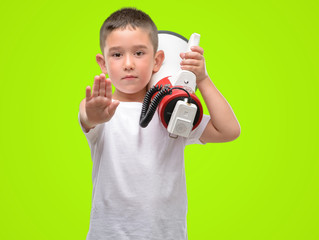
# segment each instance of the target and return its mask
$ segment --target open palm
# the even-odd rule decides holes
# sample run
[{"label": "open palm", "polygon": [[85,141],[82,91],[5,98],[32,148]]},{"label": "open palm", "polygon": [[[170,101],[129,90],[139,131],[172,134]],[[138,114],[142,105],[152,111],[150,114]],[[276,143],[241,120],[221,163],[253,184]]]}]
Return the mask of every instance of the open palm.
[{"label": "open palm", "polygon": [[104,74],[99,75],[101,76],[96,76],[94,79],[93,89],[91,94],[91,87],[86,87],[86,97],[85,102],[86,100],[85,108],[88,122],[93,126],[110,120],[114,114],[116,109],[119,104],[119,101],[112,101],[112,91],[111,80],[106,78]]}]

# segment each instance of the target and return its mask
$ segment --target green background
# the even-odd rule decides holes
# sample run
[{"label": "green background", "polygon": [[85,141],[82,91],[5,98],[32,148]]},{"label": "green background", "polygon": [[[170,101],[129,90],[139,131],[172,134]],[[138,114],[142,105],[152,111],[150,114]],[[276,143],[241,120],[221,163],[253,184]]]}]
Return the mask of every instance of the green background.
[{"label": "green background", "polygon": [[0,172],[1,194],[0,206],[1,220],[0,239],[85,239],[88,230],[92,188],[91,175],[92,166],[89,147],[78,123],[77,117],[80,100],[85,97],[85,87],[92,84],[94,76],[101,72],[94,58],[99,51],[99,29],[105,18],[112,12],[124,6],[135,6],[147,12],[153,19],[160,30],[175,31],[187,37],[196,32],[201,34],[201,45],[204,49],[208,71],[214,83],[231,105],[241,125],[241,136],[233,142],[187,147],[186,152],[186,167],[189,205],[188,222],[189,239],[248,240],[292,239],[306,240],[319,239],[318,152],[318,84],[319,74],[318,23],[319,7],[317,1],[280,1],[276,0],[262,1],[167,1],[89,1],[81,3],[77,1],[0,1],[1,31],[0,100],[1,120],[1,168]]}]

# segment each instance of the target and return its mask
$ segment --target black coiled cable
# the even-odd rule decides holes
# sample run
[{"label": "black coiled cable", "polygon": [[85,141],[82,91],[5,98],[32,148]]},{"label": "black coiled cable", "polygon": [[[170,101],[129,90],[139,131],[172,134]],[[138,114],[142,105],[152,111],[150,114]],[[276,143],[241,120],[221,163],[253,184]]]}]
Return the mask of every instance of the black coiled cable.
[{"label": "black coiled cable", "polygon": [[[166,95],[170,95],[173,91],[167,86],[161,87],[163,86],[153,86],[146,94],[143,104],[140,119],[140,126],[144,128],[148,126],[149,123],[152,119],[157,107],[161,101]],[[151,100],[152,96],[157,92],[158,92],[152,101]]]},{"label": "black coiled cable", "polygon": [[[186,92],[188,96],[188,102],[190,103],[192,99],[188,91],[183,88],[179,87],[173,87],[171,88],[167,85],[163,86],[154,86],[146,93],[143,104],[140,119],[140,126],[143,128],[147,127],[149,123],[152,119],[155,113],[156,109],[163,98],[167,95],[168,95],[172,94],[172,90],[177,89],[182,90]],[[152,96],[157,92],[158,92],[152,101],[151,100]]]}]

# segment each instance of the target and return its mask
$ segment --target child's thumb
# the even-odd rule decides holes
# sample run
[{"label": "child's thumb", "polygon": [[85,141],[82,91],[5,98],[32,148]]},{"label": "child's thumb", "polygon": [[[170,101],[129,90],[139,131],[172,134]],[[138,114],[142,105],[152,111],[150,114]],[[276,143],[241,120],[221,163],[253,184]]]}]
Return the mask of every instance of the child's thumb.
[{"label": "child's thumb", "polygon": [[109,111],[110,116],[113,116],[116,110],[116,109],[120,103],[118,100],[114,100],[109,106],[108,109],[108,113]]}]

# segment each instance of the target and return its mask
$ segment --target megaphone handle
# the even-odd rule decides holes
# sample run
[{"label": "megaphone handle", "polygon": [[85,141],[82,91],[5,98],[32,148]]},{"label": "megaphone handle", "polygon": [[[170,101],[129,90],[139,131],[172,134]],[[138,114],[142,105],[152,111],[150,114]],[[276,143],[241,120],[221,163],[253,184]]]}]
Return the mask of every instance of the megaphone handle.
[{"label": "megaphone handle", "polygon": [[194,33],[193,33],[190,38],[188,42],[188,47],[187,52],[190,52],[191,51],[191,47],[194,46],[199,46],[200,38],[200,34]]}]

